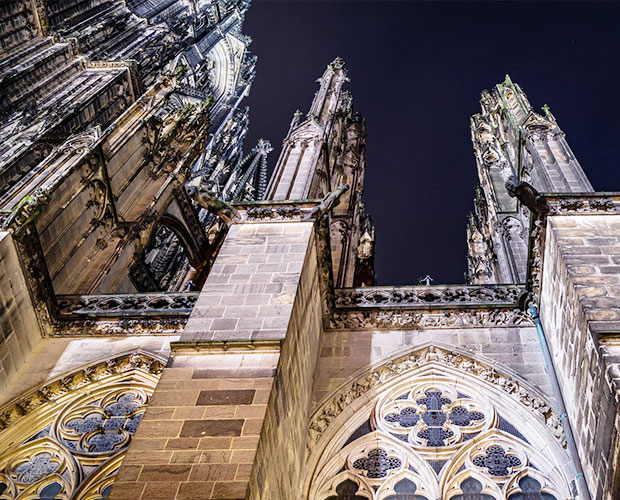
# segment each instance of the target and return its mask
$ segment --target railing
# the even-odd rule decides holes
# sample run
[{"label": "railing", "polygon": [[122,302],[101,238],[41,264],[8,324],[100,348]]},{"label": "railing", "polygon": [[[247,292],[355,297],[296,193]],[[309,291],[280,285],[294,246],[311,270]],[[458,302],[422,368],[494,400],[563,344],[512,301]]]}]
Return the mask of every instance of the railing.
[{"label": "railing", "polygon": [[103,295],[58,295],[57,299],[60,317],[87,317],[91,318],[104,317],[136,317],[189,316],[198,298],[199,292],[185,292],[181,293],[146,293]]},{"label": "railing", "polygon": [[335,289],[335,302],[336,308],[390,308],[432,308],[436,307],[447,308],[452,307],[459,308],[481,306],[515,305],[526,289],[522,286],[508,285],[462,285],[440,286],[422,286],[381,287],[351,288]]}]

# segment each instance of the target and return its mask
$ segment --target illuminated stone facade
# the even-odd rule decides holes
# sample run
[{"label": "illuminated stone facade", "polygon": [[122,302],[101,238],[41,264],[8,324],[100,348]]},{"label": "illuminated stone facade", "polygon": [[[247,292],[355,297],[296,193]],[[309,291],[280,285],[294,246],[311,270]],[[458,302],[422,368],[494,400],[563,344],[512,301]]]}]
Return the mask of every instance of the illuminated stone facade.
[{"label": "illuminated stone facade", "polygon": [[[536,114],[522,90],[508,78],[481,97],[482,112],[470,121],[479,180],[468,228],[468,282],[462,285],[374,286],[374,229],[361,201],[365,168],[366,123],[353,109],[344,62],[337,57],[324,71],[308,113],[295,113],[270,182],[266,175],[267,140],[242,154],[249,114],[239,106],[252,81],[254,63],[240,30],[245,2],[93,1],[8,2],[2,9],[2,82],[10,82],[2,102],[0,278],[0,499],[457,500],[615,500],[620,490],[620,255],[620,194],[594,192],[548,108]],[[69,92],[83,83],[90,91]]]}]

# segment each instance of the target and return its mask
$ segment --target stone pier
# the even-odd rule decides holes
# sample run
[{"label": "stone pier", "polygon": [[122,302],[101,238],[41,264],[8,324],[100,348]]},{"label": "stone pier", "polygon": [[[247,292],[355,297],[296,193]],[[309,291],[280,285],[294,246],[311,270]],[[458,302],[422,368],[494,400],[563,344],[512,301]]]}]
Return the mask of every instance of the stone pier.
[{"label": "stone pier", "polygon": [[[305,449],[305,430],[310,409],[312,384],[318,356],[318,338],[322,327],[313,222],[275,221],[232,225],[180,340],[172,344],[172,353],[137,433],[130,446],[110,496],[111,500],[229,499],[270,498],[272,489],[294,490],[298,483],[288,473],[300,473]],[[286,464],[287,474],[282,467],[264,468],[265,462]]]}]

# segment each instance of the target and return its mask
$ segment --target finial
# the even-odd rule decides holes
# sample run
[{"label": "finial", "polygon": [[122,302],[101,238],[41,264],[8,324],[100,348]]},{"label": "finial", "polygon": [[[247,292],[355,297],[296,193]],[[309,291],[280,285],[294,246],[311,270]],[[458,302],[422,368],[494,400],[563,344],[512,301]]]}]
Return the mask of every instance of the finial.
[{"label": "finial", "polygon": [[345,62],[342,58],[338,56],[328,65],[328,68],[334,70],[340,70],[344,68]]},{"label": "finial", "polygon": [[504,79],[503,85],[512,85],[513,82],[512,81],[508,73],[507,75],[506,73],[505,77],[505,81]]},{"label": "finial", "polygon": [[421,285],[430,286],[432,281],[434,281],[432,277],[431,276],[427,274],[426,276],[422,278],[423,277],[419,278],[418,283]]},{"label": "finial", "polygon": [[256,148],[256,151],[265,156],[270,152],[273,151],[273,148],[270,142],[270,141],[260,138],[258,141]]},{"label": "finial", "polygon": [[555,123],[557,123],[555,117],[551,111],[550,106],[549,107],[546,103],[542,108],[542,110],[545,114],[546,118]]}]

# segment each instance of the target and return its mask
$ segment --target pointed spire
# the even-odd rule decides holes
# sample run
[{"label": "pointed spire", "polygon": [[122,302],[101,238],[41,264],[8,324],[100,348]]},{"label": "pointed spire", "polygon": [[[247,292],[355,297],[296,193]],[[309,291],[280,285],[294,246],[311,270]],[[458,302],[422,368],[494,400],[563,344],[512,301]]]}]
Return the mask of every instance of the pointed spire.
[{"label": "pointed spire", "polygon": [[342,58],[338,56],[328,65],[328,69],[336,70],[340,70],[344,69],[345,63],[345,62]]},{"label": "pointed spire", "polygon": [[267,175],[267,156],[273,149],[270,142],[261,138],[259,140],[255,149],[261,156],[260,162],[256,173],[255,182],[256,189],[255,194],[255,200],[261,200],[264,198],[268,182]]}]

